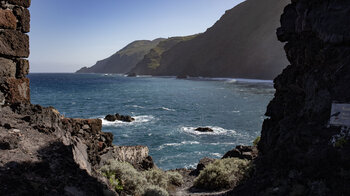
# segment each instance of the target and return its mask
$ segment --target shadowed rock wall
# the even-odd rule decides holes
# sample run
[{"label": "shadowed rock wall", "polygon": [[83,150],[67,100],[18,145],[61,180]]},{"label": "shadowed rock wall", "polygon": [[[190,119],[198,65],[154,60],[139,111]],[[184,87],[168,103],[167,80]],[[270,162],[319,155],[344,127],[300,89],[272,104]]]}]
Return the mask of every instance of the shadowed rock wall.
[{"label": "shadowed rock wall", "polygon": [[[340,134],[340,127],[334,127],[328,126],[331,113],[332,102],[350,103],[350,1],[340,0],[293,0],[285,9],[281,19],[281,26],[277,32],[279,40],[286,43],[284,48],[290,64],[274,81],[274,86],[276,90],[275,96],[268,106],[266,114],[269,118],[265,120],[263,124],[261,140],[258,146],[260,151],[259,159],[256,164],[256,173],[249,183],[235,190],[236,194],[248,195],[247,193],[264,195],[350,195],[350,189],[350,142],[347,133],[338,144],[331,142],[333,137]],[[254,189],[249,187],[254,185]]]},{"label": "shadowed rock wall", "polygon": [[15,103],[19,102],[24,103],[30,103],[29,79],[25,77],[29,71],[29,63],[26,59],[29,55],[29,36],[25,33],[28,33],[30,29],[30,14],[28,8],[31,2],[30,0],[9,0],[0,2],[0,105]]}]

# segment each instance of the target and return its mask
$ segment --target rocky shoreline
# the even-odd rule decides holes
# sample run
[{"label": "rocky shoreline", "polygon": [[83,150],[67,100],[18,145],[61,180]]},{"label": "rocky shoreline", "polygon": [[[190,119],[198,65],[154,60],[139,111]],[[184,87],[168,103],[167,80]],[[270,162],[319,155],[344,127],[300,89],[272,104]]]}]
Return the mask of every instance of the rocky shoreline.
[{"label": "rocky shoreline", "polygon": [[[46,108],[38,105],[24,104],[13,104],[1,107],[0,118],[0,183],[4,185],[0,189],[0,194],[9,195],[26,194],[33,192],[48,195],[83,195],[87,193],[94,195],[119,195],[111,188],[109,183],[98,170],[112,160],[129,163],[139,171],[147,170],[158,167],[153,163],[152,157],[148,156],[149,151],[146,146],[116,146],[112,145],[113,135],[101,131],[102,123],[100,119],[74,119],[62,117],[58,111],[51,107]],[[169,195],[208,195],[225,193],[221,191],[212,191],[197,189],[193,187],[194,180],[205,167],[215,159],[203,158],[195,170],[180,169],[174,170],[181,174],[185,182],[182,186],[175,188]],[[237,153],[228,152],[223,158],[235,157],[242,159],[252,159],[242,155],[250,150],[255,152],[256,148],[239,146],[232,150]]]}]

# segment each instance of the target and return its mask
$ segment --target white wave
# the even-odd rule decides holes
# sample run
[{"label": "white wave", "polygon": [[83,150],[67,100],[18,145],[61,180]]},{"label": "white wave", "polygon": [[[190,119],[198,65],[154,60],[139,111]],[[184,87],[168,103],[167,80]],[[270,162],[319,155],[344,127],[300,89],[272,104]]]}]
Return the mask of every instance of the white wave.
[{"label": "white wave", "polygon": [[189,169],[196,169],[197,165],[196,163],[192,163],[194,164],[189,164],[184,166],[184,168]]},{"label": "white wave", "polygon": [[166,107],[161,107],[160,109],[168,111],[177,111],[175,109],[171,109]]},{"label": "white wave", "polygon": [[235,130],[231,130],[225,129],[221,127],[215,126],[199,126],[202,127],[207,127],[212,129],[214,131],[212,132],[201,132],[194,130],[198,127],[181,127],[181,131],[183,132],[192,134],[197,135],[229,135],[236,134],[236,132]]},{"label": "white wave", "polygon": [[236,79],[228,79],[224,82],[226,83],[230,83],[228,84],[235,83],[238,81]]},{"label": "white wave", "polygon": [[215,157],[221,158],[223,155],[219,153],[211,153],[209,154]]},{"label": "white wave", "polygon": [[146,108],[145,107],[137,105],[130,105],[130,107],[139,108],[144,109],[142,108]]},{"label": "white wave", "polygon": [[105,120],[104,118],[100,118],[102,121],[102,125],[105,126],[112,126],[116,127],[123,126],[129,126],[136,125],[149,122],[155,120],[154,116],[150,115],[142,115],[138,116],[134,116],[132,117],[136,120],[132,122],[127,122],[119,121],[117,120],[113,122]]},{"label": "white wave", "polygon": [[200,142],[196,141],[184,141],[180,143],[167,143],[163,144],[157,148],[159,149],[157,150],[160,150],[168,146],[174,146],[189,145],[200,144]]},{"label": "white wave", "polygon": [[209,145],[216,145],[214,146],[219,145],[233,145],[234,146],[238,144],[236,143],[222,142],[217,142],[215,143],[209,143]]}]

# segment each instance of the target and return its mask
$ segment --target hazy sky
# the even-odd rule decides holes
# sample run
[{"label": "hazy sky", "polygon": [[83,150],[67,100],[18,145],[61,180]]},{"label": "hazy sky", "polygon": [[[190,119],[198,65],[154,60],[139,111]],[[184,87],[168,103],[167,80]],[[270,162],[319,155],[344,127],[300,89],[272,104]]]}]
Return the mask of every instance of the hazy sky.
[{"label": "hazy sky", "polygon": [[84,66],[91,66],[97,61],[105,58],[111,55],[132,41],[146,39],[150,40],[161,37],[165,38],[173,36],[178,36],[189,35],[203,32],[212,25],[223,15],[225,11],[231,8],[244,0],[99,0],[32,0],[31,11],[30,53],[31,72],[73,72]]}]

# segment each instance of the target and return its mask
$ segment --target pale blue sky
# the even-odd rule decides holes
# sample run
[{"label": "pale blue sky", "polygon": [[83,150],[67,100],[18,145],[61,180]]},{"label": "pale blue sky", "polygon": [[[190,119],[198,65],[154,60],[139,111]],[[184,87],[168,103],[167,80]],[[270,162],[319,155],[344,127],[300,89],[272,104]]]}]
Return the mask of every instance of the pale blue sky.
[{"label": "pale blue sky", "polygon": [[244,0],[102,0],[98,1],[94,0],[32,0],[31,11],[30,53],[31,72],[73,72],[84,66],[91,66],[97,61],[105,58],[111,55],[132,41],[146,39],[150,40],[161,37],[165,38],[175,36],[191,35],[202,32],[211,27],[225,12]]}]

